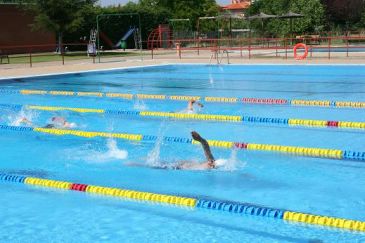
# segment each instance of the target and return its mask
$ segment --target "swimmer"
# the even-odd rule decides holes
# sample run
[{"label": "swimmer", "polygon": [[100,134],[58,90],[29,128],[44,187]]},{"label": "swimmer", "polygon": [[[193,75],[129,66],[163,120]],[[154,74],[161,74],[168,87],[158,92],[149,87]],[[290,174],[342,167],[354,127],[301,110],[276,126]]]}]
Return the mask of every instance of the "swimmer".
[{"label": "swimmer", "polygon": [[201,144],[206,158],[206,162],[201,163],[191,162],[180,162],[177,167],[176,169],[193,170],[205,170],[216,169],[216,165],[215,160],[211,152],[210,147],[207,141],[203,138],[196,131],[192,131],[191,134],[193,139]]},{"label": "swimmer", "polygon": [[187,109],[189,112],[193,112],[194,110],[194,104],[196,103],[199,107],[203,108],[204,106],[202,103],[198,102],[194,99],[190,99],[192,100],[189,100]]},{"label": "swimmer", "polygon": [[23,125],[32,126],[33,124],[32,122],[25,117],[22,117],[16,121],[15,124],[19,125]]},{"label": "swimmer", "polygon": [[[193,162],[189,161],[182,161],[176,164],[169,165],[169,164],[162,165],[158,166],[148,166],[155,169],[162,169],[183,170],[206,170],[215,169],[217,168],[216,161],[213,156],[211,152],[210,147],[207,141],[203,138],[195,131],[193,131],[192,133],[191,131],[192,138],[196,141],[200,142],[204,151],[205,157],[206,157],[206,161],[202,163]],[[138,164],[127,164],[130,166],[139,166],[143,167],[146,165]]]},{"label": "swimmer", "polygon": [[44,128],[73,128],[77,126],[75,125],[77,124],[68,122],[65,118],[61,117],[52,117],[51,119],[52,123],[51,124],[47,124]]}]

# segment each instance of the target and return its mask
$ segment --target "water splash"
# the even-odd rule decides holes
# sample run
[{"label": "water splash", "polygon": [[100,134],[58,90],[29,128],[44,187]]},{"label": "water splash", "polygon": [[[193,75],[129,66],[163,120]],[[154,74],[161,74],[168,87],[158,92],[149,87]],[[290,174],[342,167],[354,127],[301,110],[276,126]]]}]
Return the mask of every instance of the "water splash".
[{"label": "water splash", "polygon": [[148,109],[148,108],[144,101],[139,99],[136,99],[133,106],[134,109],[139,111],[143,111]]},{"label": "water splash", "polygon": [[82,161],[86,161],[90,163],[101,163],[112,162],[116,160],[122,160],[127,159],[128,155],[128,151],[126,150],[120,149],[118,148],[116,140],[112,139],[108,139],[106,144],[107,150],[102,150],[104,151],[96,150],[89,147],[91,146],[86,146],[82,148],[73,149],[68,151],[68,154],[72,154],[71,158],[68,158],[73,160],[77,159]]},{"label": "water splash", "polygon": [[156,141],[153,149],[148,153],[146,163],[147,166],[151,166],[154,167],[159,166],[161,165],[160,154],[161,146],[163,143],[163,138],[164,134],[168,127],[166,123],[166,121],[165,121],[163,122],[162,122],[158,132],[157,140]]},{"label": "water splash", "polygon": [[106,158],[119,159],[126,159],[128,156],[128,151],[119,149],[117,145],[117,144],[116,140],[112,139],[108,139],[107,141],[107,145],[108,151],[104,154]]},{"label": "water splash", "polygon": [[211,73],[209,73],[209,83],[210,83],[212,88],[213,88],[216,86],[214,85],[215,83],[214,79]]},{"label": "water splash", "polygon": [[8,115],[7,119],[9,120],[8,125],[15,126],[21,126],[25,125],[22,121],[24,118],[31,122],[32,122],[37,119],[39,115],[38,112],[37,112],[33,110],[28,110],[22,109],[17,113]]},{"label": "water splash", "polygon": [[[186,108],[182,110],[181,110],[175,113],[184,114],[195,114],[198,112],[194,109],[195,110],[190,110]],[[200,107],[197,109],[200,110]]]},{"label": "water splash", "polygon": [[146,161],[146,165],[154,167],[160,165],[160,151],[161,145],[163,141],[163,136],[161,135],[159,135],[157,139],[153,149],[149,152],[147,156],[148,156]]},{"label": "water splash", "polygon": [[217,159],[216,162],[217,167],[221,170],[226,171],[234,171],[240,168],[241,168],[245,167],[246,163],[244,162],[242,162],[238,159],[237,154],[238,150],[234,149],[231,151],[230,158],[228,159]]}]

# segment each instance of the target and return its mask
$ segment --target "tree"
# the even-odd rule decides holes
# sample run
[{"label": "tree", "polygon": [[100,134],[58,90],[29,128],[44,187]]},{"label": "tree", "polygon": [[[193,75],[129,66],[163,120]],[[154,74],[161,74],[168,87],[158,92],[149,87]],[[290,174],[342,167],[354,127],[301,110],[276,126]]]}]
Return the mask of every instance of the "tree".
[{"label": "tree", "polygon": [[173,18],[189,18],[194,25],[191,27],[196,28],[195,23],[196,24],[199,17],[206,16],[214,16],[218,15],[219,11],[219,6],[217,5],[215,0],[139,0],[139,6],[144,7],[158,9],[163,9],[170,12]]},{"label": "tree", "polygon": [[53,31],[58,35],[58,50],[62,52],[63,37],[65,33],[73,31],[78,28],[81,24],[84,18],[83,9],[92,7],[96,0],[26,0],[23,1],[25,9],[31,11],[36,14],[35,21],[33,27],[37,29],[43,28],[48,30]]},{"label": "tree", "polygon": [[353,24],[361,20],[362,14],[363,9],[364,11],[364,1],[362,0],[323,0],[323,2],[326,7],[327,14],[329,19],[329,21],[333,22],[338,25],[348,25]]},{"label": "tree", "polygon": [[[302,14],[305,17],[293,20],[293,31],[299,33],[309,32],[313,32],[319,30],[324,24],[324,17],[325,13],[324,8],[320,0],[256,0],[251,6],[248,10],[248,15],[254,15],[263,12],[267,14],[278,15],[282,15],[287,13],[290,11]],[[272,19],[268,20],[263,20],[265,33],[272,35],[282,35],[284,36],[290,34],[290,27],[289,20],[281,19]],[[259,32],[262,30],[262,26],[260,21],[252,21],[251,27]]]}]

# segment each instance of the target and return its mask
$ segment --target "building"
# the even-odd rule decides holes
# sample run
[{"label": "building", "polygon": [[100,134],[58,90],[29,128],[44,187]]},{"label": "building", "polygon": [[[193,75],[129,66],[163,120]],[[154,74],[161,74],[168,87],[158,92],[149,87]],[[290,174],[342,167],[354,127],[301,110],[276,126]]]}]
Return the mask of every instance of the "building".
[{"label": "building", "polygon": [[44,45],[53,45],[56,43],[56,39],[55,34],[45,31],[35,31],[32,29],[32,25],[34,22],[34,16],[25,11],[20,8],[18,4],[14,4],[10,3],[2,4],[0,2],[0,21],[1,25],[0,32],[0,49],[2,49],[2,52],[22,52],[30,50],[30,47],[25,46],[33,46],[31,51],[49,50],[53,50],[56,48],[53,46],[41,46]]},{"label": "building", "polygon": [[231,4],[227,5],[222,7],[223,10],[229,12],[233,15],[242,16],[244,16],[245,12],[245,10],[249,8],[253,1],[251,0],[232,0]]}]

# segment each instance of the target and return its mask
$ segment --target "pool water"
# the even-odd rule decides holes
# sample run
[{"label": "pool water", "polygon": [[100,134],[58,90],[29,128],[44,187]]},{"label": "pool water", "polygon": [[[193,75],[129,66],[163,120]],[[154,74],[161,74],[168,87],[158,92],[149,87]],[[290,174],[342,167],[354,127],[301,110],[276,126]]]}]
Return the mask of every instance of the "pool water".
[{"label": "pool water", "polygon": [[[153,164],[176,163],[181,160],[204,161],[204,154],[200,146],[163,142],[132,142],[99,138],[88,138],[7,131],[0,131],[0,145],[3,151],[0,156],[0,172],[81,183],[185,196],[242,202],[288,210],[365,221],[365,164],[360,162],[290,156],[282,154],[212,148],[214,157],[227,160],[225,167],[212,171],[157,170],[147,166]],[[358,242],[365,241],[364,233],[284,222],[280,220],[212,211],[165,206],[91,195],[78,192],[54,190],[0,182],[0,214],[4,220],[0,221],[0,242],[91,242],[253,242]],[[109,92],[139,94],[189,95],[230,97],[243,97],[355,101],[365,101],[365,68],[360,65],[315,66],[309,65],[231,65],[227,66],[203,65],[164,65],[156,66],[72,74],[1,80],[0,93],[0,104],[40,105],[125,110],[140,110],[174,112],[184,112],[187,102],[164,100],[129,100],[93,97],[30,95],[2,91],[17,91],[23,89]],[[364,151],[365,138],[364,131],[333,128],[304,128],[273,125],[156,119],[128,116],[124,117],[77,113],[68,111],[47,112],[24,109],[20,111],[1,107],[0,124],[12,125],[21,117],[27,117],[39,128],[50,122],[52,116],[62,116],[78,125],[74,129],[190,138],[190,131],[196,130],[207,139]],[[290,118],[349,121],[365,121],[365,109],[352,109],[328,107],[306,107],[213,103],[206,103],[199,113]]]}]

